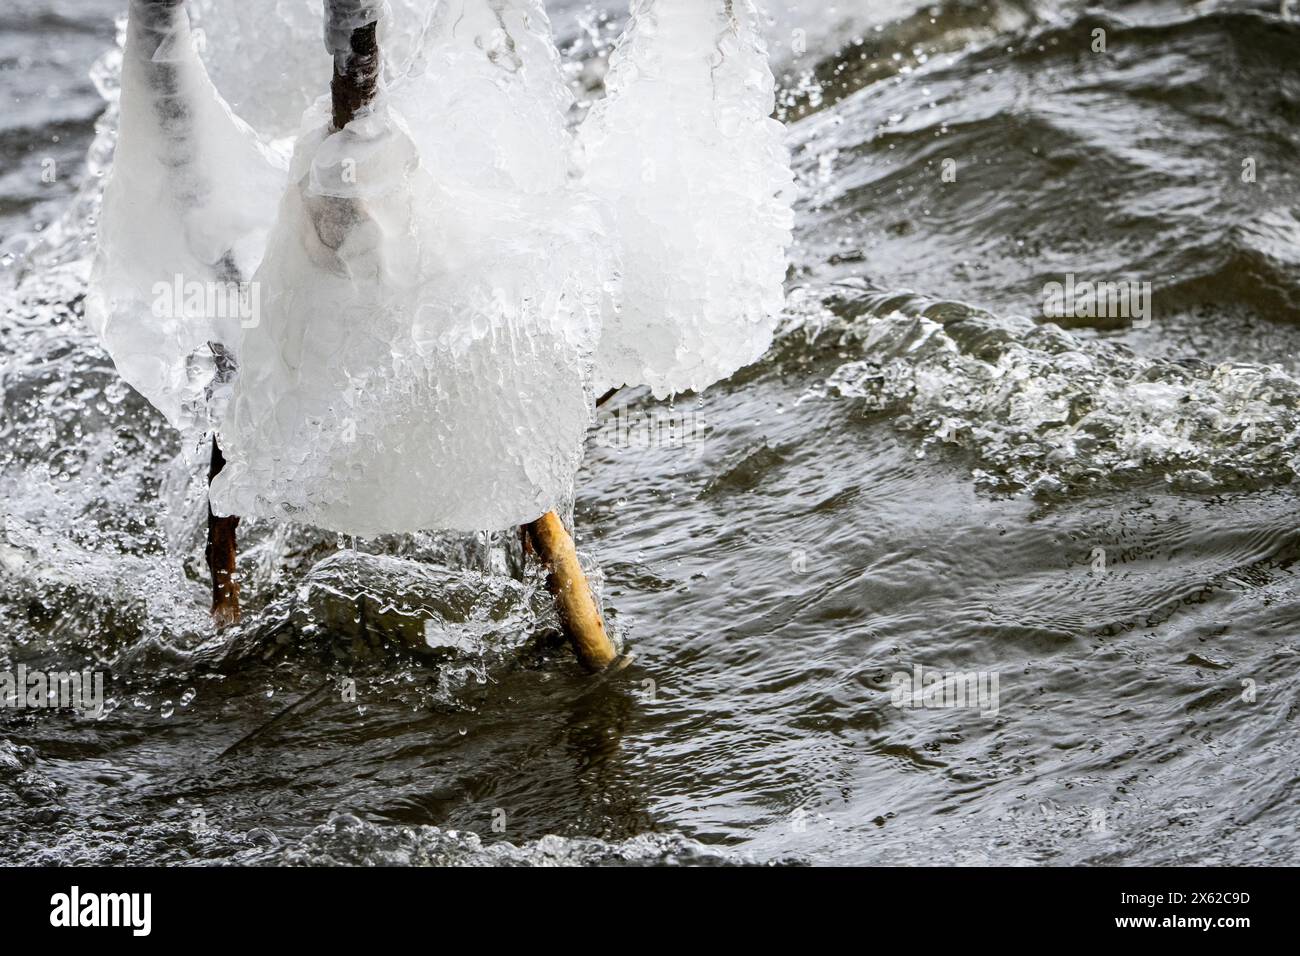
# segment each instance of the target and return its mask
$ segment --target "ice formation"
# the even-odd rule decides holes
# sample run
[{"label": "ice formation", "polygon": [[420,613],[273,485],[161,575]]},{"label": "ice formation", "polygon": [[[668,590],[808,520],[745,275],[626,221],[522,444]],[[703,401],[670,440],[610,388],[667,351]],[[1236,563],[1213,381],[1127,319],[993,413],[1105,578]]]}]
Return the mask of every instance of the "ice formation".
[{"label": "ice formation", "polygon": [[[275,41],[265,37],[268,12],[228,0],[190,0],[204,32],[192,32],[180,0],[133,0],[124,69],[118,158],[106,194],[91,316],[124,375],[186,433],[215,427],[227,463],[210,488],[216,513],[280,517],[363,535],[424,529],[475,530],[529,522],[567,498],[590,420],[593,385],[648,384],[658,395],[706,386],[757,358],[768,346],[780,305],[790,227],[790,173],[780,125],[771,119],[773,85],[749,0],[641,0],[613,59],[607,99],[591,113],[576,145],[567,123],[572,102],[541,0],[333,0],[277,4]],[[344,51],[352,27],[378,19],[384,68],[377,98],[339,131],[328,114],[329,56]],[[161,316],[155,306],[161,280],[177,288],[251,280],[252,309]],[[234,116],[227,101],[252,118],[257,130]],[[288,173],[275,157],[293,148]],[[227,412],[224,384],[235,379]]]},{"label": "ice formation", "polygon": [[781,307],[792,224],[792,180],[782,126],[772,118],[774,85],[750,0],[636,0],[631,23],[612,56],[605,99],[596,105],[581,129],[586,185],[611,208],[623,258],[622,291],[617,310],[605,318],[597,365],[598,387],[647,384],[656,396],[705,387],[757,359],[769,346]]},{"label": "ice formation", "polygon": [[[408,107],[436,111],[403,117],[384,93],[341,131],[331,129],[323,106],[313,111],[297,146],[287,192],[257,280],[263,289],[261,322],[246,332],[232,413],[219,434],[227,465],[211,486],[217,513],[281,516],[357,535],[434,528],[469,530],[522,524],[555,507],[569,491],[590,417],[590,365],[599,332],[609,266],[601,252],[600,219],[550,166],[554,156],[540,152],[541,171],[527,168],[522,150],[510,157],[520,166],[509,176],[482,175],[482,160],[499,148],[496,130],[522,119],[503,107],[479,124],[480,143],[463,127],[454,136],[465,152],[442,148],[426,166],[425,155],[437,145],[438,109],[408,97]],[[490,87],[515,82],[515,72],[480,49],[490,69],[466,69],[439,77],[450,100],[495,101]],[[409,131],[423,125],[423,149]],[[518,102],[536,99],[525,89]]]},{"label": "ice formation", "polygon": [[203,433],[220,413],[220,394],[238,348],[240,327],[252,307],[245,282],[257,266],[284,179],[283,169],[249,127],[231,113],[212,85],[199,58],[186,14],[180,2],[132,0],[122,67],[119,132],[112,172],[105,188],[87,316],[124,377],[185,434]]},{"label": "ice formation", "polygon": [[570,177],[573,145],[566,118],[574,100],[562,74],[559,56],[541,0],[443,0],[433,6],[418,59],[392,85],[393,102],[404,115],[421,120],[411,126],[423,163],[441,183],[520,190],[535,194],[563,189]]},{"label": "ice formation", "polygon": [[[322,55],[323,0],[187,0],[200,41],[198,45],[214,85],[234,111],[268,141],[290,141],[298,135],[305,111],[329,88],[331,62]],[[385,74],[390,84],[406,72],[418,69],[429,21],[435,11],[447,5],[448,0],[388,0],[379,6],[379,39],[384,58]]]}]

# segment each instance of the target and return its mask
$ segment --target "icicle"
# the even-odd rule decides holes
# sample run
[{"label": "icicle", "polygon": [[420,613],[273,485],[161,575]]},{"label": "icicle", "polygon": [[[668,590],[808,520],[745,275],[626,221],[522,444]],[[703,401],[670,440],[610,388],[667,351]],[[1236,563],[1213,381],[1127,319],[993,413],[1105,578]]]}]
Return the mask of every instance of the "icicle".
[{"label": "icicle", "polygon": [[234,371],[241,329],[258,321],[258,292],[247,283],[258,264],[285,173],[248,127],[231,114],[206,77],[181,0],[131,0],[122,71],[119,134],[112,171],[106,185],[87,316],[123,376],[198,447],[197,439],[220,416],[224,394]]}]

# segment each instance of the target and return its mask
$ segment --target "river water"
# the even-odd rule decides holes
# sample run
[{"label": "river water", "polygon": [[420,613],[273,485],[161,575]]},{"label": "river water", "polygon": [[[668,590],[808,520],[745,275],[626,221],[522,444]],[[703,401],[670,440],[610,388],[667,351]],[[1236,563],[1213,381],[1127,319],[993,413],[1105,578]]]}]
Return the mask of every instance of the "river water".
[{"label": "river water", "polygon": [[[104,674],[102,711],[0,707],[0,863],[488,863],[1251,864],[1300,862],[1296,477],[1300,467],[1300,73],[1300,28],[1276,3],[854,2],[780,4],[768,28],[800,190],[787,313],[778,342],[762,361],[703,393],[663,406],[634,390],[602,408],[577,485],[576,526],[614,627],[639,657],[618,678],[591,681],[562,646],[540,582],[522,574],[510,533],[352,541],[311,529],[245,522],[241,566],[249,612],[239,630],[214,637],[205,610],[202,480],[161,418],[119,381],[80,321],[99,181],[111,158],[111,136],[93,139],[109,91],[116,4],[105,0],[9,0],[0,16],[0,358],[0,669]],[[601,57],[618,29],[621,4],[551,3],[553,20],[583,95],[598,95]],[[1069,278],[1132,288],[1134,309],[1045,319],[1044,290]],[[987,697],[946,708],[895,689],[917,672],[968,675]]]}]

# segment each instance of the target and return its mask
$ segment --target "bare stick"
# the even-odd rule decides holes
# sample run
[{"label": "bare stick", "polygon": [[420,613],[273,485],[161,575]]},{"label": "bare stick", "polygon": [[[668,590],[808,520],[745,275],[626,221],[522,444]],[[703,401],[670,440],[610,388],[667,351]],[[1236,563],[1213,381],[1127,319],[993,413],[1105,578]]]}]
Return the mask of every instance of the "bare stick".
[{"label": "bare stick", "polygon": [[578,560],[573,540],[556,513],[552,511],[525,526],[534,549],[548,570],[547,587],[555,599],[564,631],[569,638],[580,661],[589,671],[598,672],[612,668],[619,669],[631,660],[630,655],[620,656],[607,634],[589,584]]},{"label": "bare stick", "polygon": [[333,128],[342,130],[355,116],[375,98],[381,61],[377,37],[378,6],[363,0],[326,0],[326,45],[334,57],[335,65],[331,85]]},{"label": "bare stick", "polygon": [[[219,517],[214,514],[209,498],[208,509],[208,530],[205,557],[211,576],[212,588],[212,614],[214,621],[219,628],[238,623],[241,615],[239,600],[239,585],[236,577],[237,529],[240,520],[238,516]],[[209,485],[226,464],[215,435],[213,436],[208,481]]]}]

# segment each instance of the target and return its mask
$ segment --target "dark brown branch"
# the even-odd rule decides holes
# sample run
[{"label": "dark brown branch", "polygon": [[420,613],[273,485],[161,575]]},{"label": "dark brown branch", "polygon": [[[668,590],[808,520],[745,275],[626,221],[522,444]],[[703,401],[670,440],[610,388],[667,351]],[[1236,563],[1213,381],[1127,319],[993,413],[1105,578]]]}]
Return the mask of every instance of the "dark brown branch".
[{"label": "dark brown branch", "polygon": [[331,83],[333,128],[337,130],[343,129],[354,116],[374,99],[377,89],[380,64],[380,56],[377,38],[377,20],[351,31],[348,53],[336,58],[335,70]]},{"label": "dark brown branch", "polygon": [[[208,510],[208,534],[205,557],[211,575],[212,587],[212,616],[219,628],[240,621],[239,587],[236,575],[236,558],[237,528],[240,520],[238,516],[219,517],[214,514],[209,499]],[[226,464],[215,435],[212,440],[212,450],[208,479],[209,485]]]}]

